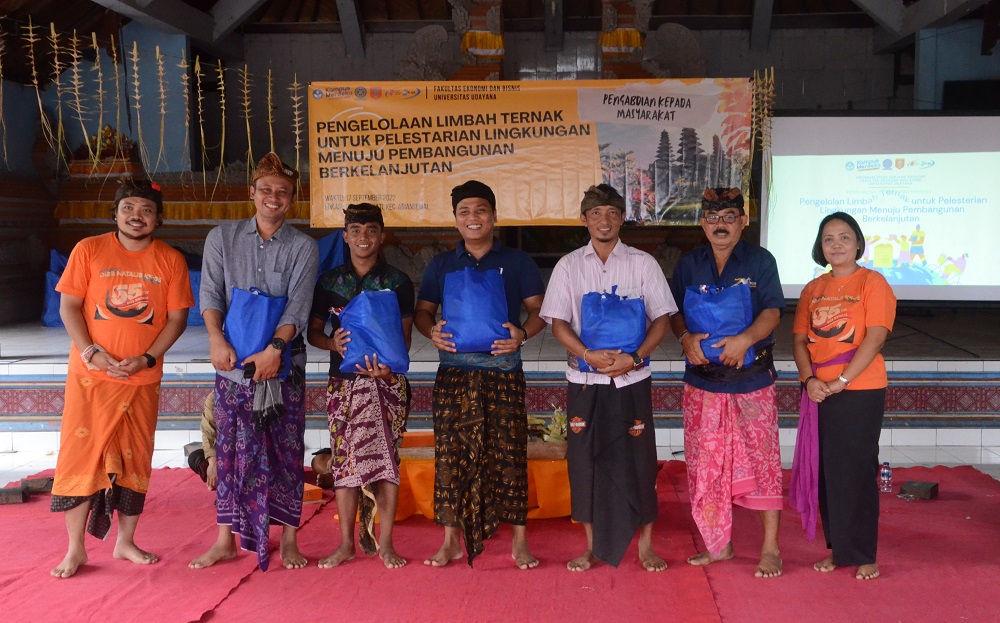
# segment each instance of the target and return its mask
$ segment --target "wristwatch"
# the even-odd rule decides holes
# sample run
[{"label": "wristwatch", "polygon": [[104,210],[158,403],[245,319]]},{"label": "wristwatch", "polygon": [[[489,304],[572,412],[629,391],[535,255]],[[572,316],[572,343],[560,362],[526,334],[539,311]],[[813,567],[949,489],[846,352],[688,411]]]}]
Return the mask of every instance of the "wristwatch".
[{"label": "wristwatch", "polygon": [[145,358],[148,368],[153,368],[156,364],[156,360],[153,356],[148,353],[145,353],[141,356]]},{"label": "wristwatch", "polygon": [[629,353],[629,355],[632,358],[635,370],[643,365],[643,359],[635,352]]},{"label": "wristwatch", "polygon": [[286,341],[278,337],[274,337],[271,341],[269,345],[279,351],[283,351],[286,345]]},{"label": "wristwatch", "polygon": [[846,387],[850,385],[850,381],[843,376],[844,375],[838,375],[838,380],[842,382],[844,385]]}]

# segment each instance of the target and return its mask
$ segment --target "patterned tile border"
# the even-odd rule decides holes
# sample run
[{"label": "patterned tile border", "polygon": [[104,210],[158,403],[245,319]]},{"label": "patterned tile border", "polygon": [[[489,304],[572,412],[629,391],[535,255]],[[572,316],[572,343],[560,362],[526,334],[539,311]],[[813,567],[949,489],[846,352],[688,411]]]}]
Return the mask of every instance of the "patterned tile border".
[{"label": "patterned tile border", "polygon": [[[892,381],[887,396],[887,413],[900,420],[969,419],[981,421],[1000,419],[1000,381],[993,379],[921,379]],[[13,422],[50,421],[59,417],[63,407],[63,384],[54,382],[0,383],[0,421]],[[212,385],[207,381],[165,382],[161,388],[161,417],[173,420],[195,418],[201,411],[204,399]],[[526,396],[527,410],[533,413],[549,413],[557,406],[564,407],[566,400],[565,382],[558,379],[529,379]],[[656,379],[653,388],[654,413],[658,419],[680,418],[683,387],[678,379]],[[414,419],[429,420],[432,402],[432,378],[412,380],[411,414]],[[778,386],[779,412],[784,420],[793,419],[798,410],[799,392],[798,383],[781,380]],[[322,419],[325,409],[326,398],[324,381],[310,379],[307,389],[307,413],[314,419]]]}]

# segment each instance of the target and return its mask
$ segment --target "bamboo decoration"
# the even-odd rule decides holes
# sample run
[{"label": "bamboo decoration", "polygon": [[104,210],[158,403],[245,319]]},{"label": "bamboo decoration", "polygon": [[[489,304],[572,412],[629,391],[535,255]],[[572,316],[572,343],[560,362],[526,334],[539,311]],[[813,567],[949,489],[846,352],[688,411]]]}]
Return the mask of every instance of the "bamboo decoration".
[{"label": "bamboo decoration", "polygon": [[299,161],[302,142],[303,126],[302,103],[303,98],[302,91],[302,84],[297,81],[297,74],[293,74],[293,84],[289,88],[291,95],[293,118],[293,130],[295,138],[294,149],[295,147],[295,166],[296,170],[300,170],[300,165]]},{"label": "bamboo decoration", "polygon": [[242,96],[241,108],[244,117],[247,137],[247,182],[249,183],[254,164],[254,160],[252,150],[252,136],[250,123],[251,113],[251,103],[250,94],[252,85],[252,81],[246,63],[243,68],[239,73],[241,82]]},{"label": "bamboo decoration", "polygon": [[5,36],[6,34],[0,25],[0,129],[3,135],[0,141],[2,144],[2,155],[5,166],[9,166],[7,151],[7,130],[5,121],[6,117],[3,114],[3,57],[6,51],[6,41]]},{"label": "bamboo decoration", "polygon": [[270,141],[269,146],[269,151],[274,153],[275,149],[273,126],[274,119],[273,94],[273,78],[271,69],[269,66],[267,76],[267,117],[266,117]]},{"label": "bamboo decoration", "polygon": [[[121,133],[121,95],[122,91],[121,82],[121,74],[118,56],[118,46],[115,41],[113,34],[110,37],[110,46],[112,65],[114,71],[115,93],[115,130]],[[126,157],[122,150],[122,146],[121,141],[115,141],[115,160],[122,160]]]},{"label": "bamboo decoration", "polygon": [[102,136],[104,127],[104,98],[106,94],[104,87],[104,79],[101,60],[100,48],[96,34],[92,32],[92,36],[91,45],[95,56],[95,60],[93,70],[96,75],[95,79],[96,85],[96,99],[98,116],[97,119],[97,133],[98,139],[96,147],[96,155],[93,149],[91,152],[95,169],[97,163],[101,157],[102,144],[100,138]]},{"label": "bamboo decoration", "polygon": [[[82,82],[80,62],[82,57],[80,49],[80,41],[74,29],[70,44],[70,54],[72,61],[70,68],[70,74],[73,100],[69,106],[75,114],[80,126],[84,142],[92,165],[96,165],[97,157],[89,139],[86,127],[85,118],[87,111],[86,107],[81,96]],[[97,134],[100,134],[101,127],[99,125]]]},{"label": "bamboo decoration", "polygon": [[201,160],[202,177],[203,185],[203,193],[207,195],[207,173],[205,168],[208,156],[205,137],[204,122],[204,97],[202,87],[202,83],[204,75],[200,61],[200,57],[196,55],[194,65],[194,73],[197,108],[197,118],[200,136]]},{"label": "bamboo decoration", "polygon": [[[770,173],[772,119],[775,96],[774,70],[773,67],[760,72],[754,70],[753,85],[752,116],[753,128],[751,134],[751,154],[754,153],[755,147],[754,143],[759,141],[759,146],[765,166],[764,170]],[[748,187],[750,179],[750,166],[744,171],[743,188]]]},{"label": "bamboo decoration", "polygon": [[35,52],[34,48],[35,44],[41,40],[37,33],[38,26],[34,25],[29,14],[28,21],[28,25],[24,27],[25,33],[25,45],[28,56],[32,79],[32,84],[34,88],[40,115],[39,121],[42,134],[50,148],[57,153],[52,130],[51,123],[46,114],[41,97],[41,92],[39,82]]},{"label": "bamboo decoration", "polygon": [[55,86],[56,104],[56,120],[57,124],[55,129],[56,151],[59,160],[65,163],[67,159],[64,149],[65,141],[65,131],[63,121],[63,107],[62,103],[63,89],[61,78],[62,73],[64,69],[60,57],[60,46],[59,33],[56,32],[54,24],[50,22],[50,35],[49,40],[52,47],[52,81]]},{"label": "bamboo decoration", "polygon": [[166,100],[167,90],[164,78],[164,57],[158,44],[155,49],[156,54],[159,97],[160,129],[158,152],[156,162],[153,168],[155,173],[157,172],[161,161],[166,165],[164,151],[165,147],[166,105]]},{"label": "bamboo decoration", "polygon": [[177,67],[181,69],[180,76],[185,115],[184,118],[184,132],[183,153],[187,155],[189,144],[190,122],[190,77],[188,72],[189,64],[186,59],[186,50],[182,47],[181,54],[181,60]]},{"label": "bamboo decoration", "polygon": [[133,47],[131,53],[131,58],[133,66],[133,90],[134,106],[136,114],[137,141],[140,157],[144,166],[148,166],[149,160],[148,152],[146,148],[141,125],[141,97],[139,71],[139,55],[137,42],[133,42]]},{"label": "bamboo decoration", "polygon": [[224,67],[220,58],[215,69],[218,81],[218,88],[220,96],[221,123],[220,150],[218,170],[215,185],[212,194],[212,200],[220,182],[224,165],[226,113],[225,78]]}]

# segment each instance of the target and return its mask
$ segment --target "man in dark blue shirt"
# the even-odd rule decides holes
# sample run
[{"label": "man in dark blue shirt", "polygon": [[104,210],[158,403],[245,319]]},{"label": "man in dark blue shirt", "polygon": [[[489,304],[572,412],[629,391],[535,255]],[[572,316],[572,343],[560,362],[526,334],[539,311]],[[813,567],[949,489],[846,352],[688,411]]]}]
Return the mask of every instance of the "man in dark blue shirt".
[{"label": "man in dark blue shirt", "polygon": [[[435,256],[425,271],[416,304],[414,326],[439,349],[440,364],[434,385],[433,414],[435,437],[435,522],[445,527],[444,541],[438,553],[424,561],[429,566],[443,566],[461,557],[463,534],[469,563],[483,550],[483,541],[495,532],[500,521],[513,525],[512,551],[516,566],[525,570],[539,565],[526,542],[527,496],[527,417],[524,401],[525,385],[520,352],[521,345],[546,327],[539,315],[545,289],[537,267],[525,252],[504,247],[493,236],[497,203],[492,189],[473,179],[451,190],[456,226],[462,237],[456,249]],[[472,309],[486,305],[488,296],[450,291],[444,286],[448,275],[463,272],[467,267],[479,272],[500,272],[506,301],[506,321],[482,322],[476,333],[493,332],[498,336],[485,352],[462,352],[445,319],[437,320],[438,306]],[[521,323],[522,305],[528,316]]]},{"label": "man in dark blue shirt", "polygon": [[[687,361],[683,404],[685,452],[693,517],[705,542],[707,550],[687,559],[691,565],[704,565],[734,557],[731,538],[733,504],[759,511],[765,538],[755,576],[767,578],[781,576],[782,564],[778,547],[778,530],[783,499],[774,370],[772,357],[773,331],[779,323],[784,303],[775,260],[768,251],[739,240],[748,222],[740,189],[715,188],[704,191],[700,224],[710,244],[684,255],[675,268],[671,288],[680,311],[671,318],[672,330],[681,343]],[[684,296],[698,296],[688,291],[689,287],[713,286],[727,288],[743,284],[748,285],[753,320],[736,335],[713,335],[688,331]],[[722,349],[716,361],[710,361],[704,350]],[[749,364],[744,358],[752,346],[755,357]]]}]

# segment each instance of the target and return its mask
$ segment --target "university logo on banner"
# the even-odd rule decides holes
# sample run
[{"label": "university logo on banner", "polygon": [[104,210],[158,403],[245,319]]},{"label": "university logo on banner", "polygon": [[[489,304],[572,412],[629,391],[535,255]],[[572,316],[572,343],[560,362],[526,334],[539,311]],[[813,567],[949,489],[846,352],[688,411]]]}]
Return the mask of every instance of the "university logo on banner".
[{"label": "university logo on banner", "polygon": [[309,92],[327,95],[309,99],[311,226],[338,227],[343,225],[343,210],[352,203],[369,202],[381,205],[389,227],[450,227],[453,223],[449,191],[472,178],[486,183],[495,190],[499,222],[505,225],[579,225],[579,202],[585,188],[605,181],[626,196],[628,220],[641,224],[697,224],[699,200],[705,187],[740,186],[750,165],[752,87],[749,78],[681,80],[605,81],[311,83]]}]

